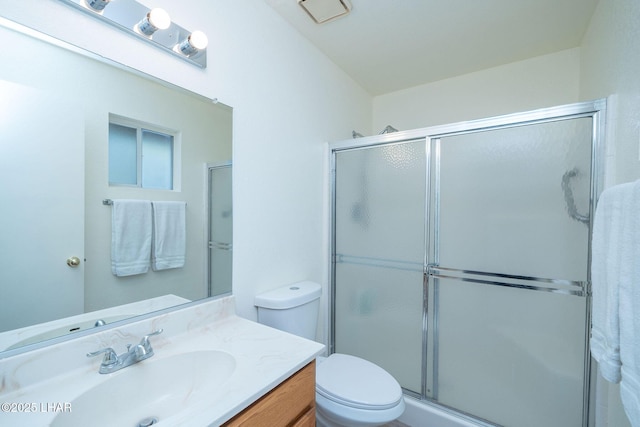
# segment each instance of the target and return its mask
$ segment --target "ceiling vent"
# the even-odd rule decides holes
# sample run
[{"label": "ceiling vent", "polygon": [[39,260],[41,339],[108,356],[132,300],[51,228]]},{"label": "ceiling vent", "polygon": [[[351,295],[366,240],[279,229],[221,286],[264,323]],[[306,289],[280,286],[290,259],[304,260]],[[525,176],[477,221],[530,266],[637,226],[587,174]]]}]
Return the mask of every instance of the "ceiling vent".
[{"label": "ceiling vent", "polygon": [[298,4],[302,7],[313,20],[315,23],[320,24],[336,19],[349,13],[352,7],[348,0],[298,0]]}]

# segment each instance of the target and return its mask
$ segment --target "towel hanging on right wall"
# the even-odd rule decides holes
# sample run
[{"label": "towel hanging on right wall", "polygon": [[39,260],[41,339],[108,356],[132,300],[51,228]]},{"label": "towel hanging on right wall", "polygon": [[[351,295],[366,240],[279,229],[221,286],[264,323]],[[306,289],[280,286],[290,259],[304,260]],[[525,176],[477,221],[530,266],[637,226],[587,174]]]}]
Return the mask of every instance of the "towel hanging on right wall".
[{"label": "towel hanging on right wall", "polygon": [[592,355],[599,364],[601,374],[609,382],[620,383],[621,397],[625,411],[633,427],[640,427],[640,181],[610,187],[601,194],[596,211],[592,239],[592,260],[591,269],[593,304],[590,346]]}]

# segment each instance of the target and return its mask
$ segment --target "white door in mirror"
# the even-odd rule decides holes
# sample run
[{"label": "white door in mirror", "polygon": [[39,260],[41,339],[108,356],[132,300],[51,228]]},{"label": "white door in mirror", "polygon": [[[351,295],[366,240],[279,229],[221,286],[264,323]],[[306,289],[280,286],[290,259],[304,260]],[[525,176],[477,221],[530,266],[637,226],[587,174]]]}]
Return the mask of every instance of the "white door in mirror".
[{"label": "white door in mirror", "polygon": [[[0,202],[3,208],[0,212],[0,253],[12,255],[0,257],[0,268],[3,272],[3,280],[0,284],[0,332],[82,313],[84,300],[83,280],[84,272],[80,260],[84,251],[84,125],[76,117],[82,110],[58,94],[29,86],[0,79]],[[68,259],[69,254],[78,254],[76,266],[72,256],[69,266],[60,261]]]}]

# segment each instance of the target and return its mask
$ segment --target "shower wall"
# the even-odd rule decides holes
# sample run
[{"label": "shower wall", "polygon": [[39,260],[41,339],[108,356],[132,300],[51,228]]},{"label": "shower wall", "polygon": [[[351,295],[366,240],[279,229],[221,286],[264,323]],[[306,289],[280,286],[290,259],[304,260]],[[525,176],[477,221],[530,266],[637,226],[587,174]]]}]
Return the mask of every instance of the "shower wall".
[{"label": "shower wall", "polygon": [[[406,130],[495,116],[518,111],[524,111],[556,105],[561,105],[580,101],[581,69],[581,48],[575,48],[540,56],[438,81],[391,93],[376,96],[373,101],[373,130],[380,129],[389,124],[400,130]],[[593,97],[605,96],[612,92],[602,92]],[[599,67],[611,62],[598,63]]]},{"label": "shower wall", "polygon": [[408,137],[401,134],[387,144],[375,141],[354,148],[345,143],[334,148],[333,311],[333,350],[369,359],[391,372],[411,396],[467,414],[490,425],[568,427],[586,425],[588,415],[589,359],[586,341],[589,312],[589,242],[592,205],[598,187],[596,154],[601,133],[603,103],[595,102],[478,122],[412,131]]}]

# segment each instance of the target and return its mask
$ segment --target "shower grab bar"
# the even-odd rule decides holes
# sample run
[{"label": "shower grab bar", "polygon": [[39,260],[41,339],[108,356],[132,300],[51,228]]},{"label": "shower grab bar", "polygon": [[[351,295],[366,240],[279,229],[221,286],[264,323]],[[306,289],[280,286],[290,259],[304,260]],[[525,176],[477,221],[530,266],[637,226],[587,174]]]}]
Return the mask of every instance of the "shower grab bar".
[{"label": "shower grab bar", "polygon": [[416,262],[397,260],[392,260],[369,257],[364,257],[341,254],[335,254],[334,261],[336,263],[363,265],[374,267],[396,269],[398,270],[424,272],[424,267],[422,262]]},{"label": "shower grab bar", "polygon": [[427,270],[430,277],[441,279],[453,279],[465,282],[508,287],[530,290],[550,292],[568,295],[585,296],[588,294],[588,282],[584,281],[574,281],[562,279],[552,279],[494,273],[430,266]]}]

